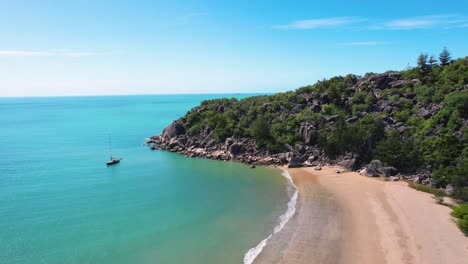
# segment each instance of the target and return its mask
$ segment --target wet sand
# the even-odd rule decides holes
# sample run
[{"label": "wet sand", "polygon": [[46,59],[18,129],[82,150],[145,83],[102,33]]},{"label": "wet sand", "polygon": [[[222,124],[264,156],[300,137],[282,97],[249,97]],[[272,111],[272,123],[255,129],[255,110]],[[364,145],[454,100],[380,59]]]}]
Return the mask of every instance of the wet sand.
[{"label": "wet sand", "polygon": [[354,172],[344,172],[337,174],[334,168],[324,168],[318,172],[311,168],[287,169],[299,190],[299,195],[296,213],[284,229],[269,240],[267,245],[257,258],[254,263],[286,263],[296,264],[329,263],[345,264],[358,263],[366,264],[385,263],[457,264],[468,263],[468,238],[459,231],[450,215],[450,208],[435,203],[431,195],[411,189],[403,182],[387,182],[362,176]]}]

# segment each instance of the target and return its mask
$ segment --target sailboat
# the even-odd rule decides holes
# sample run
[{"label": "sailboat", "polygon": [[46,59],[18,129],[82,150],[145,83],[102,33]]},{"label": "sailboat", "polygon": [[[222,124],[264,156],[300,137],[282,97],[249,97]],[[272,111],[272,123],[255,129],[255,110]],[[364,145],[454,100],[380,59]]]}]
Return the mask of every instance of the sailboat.
[{"label": "sailboat", "polygon": [[106,165],[109,166],[116,164],[118,164],[122,158],[116,158],[112,157],[112,152],[111,139],[109,134],[109,148],[110,156],[110,160],[106,162]]}]

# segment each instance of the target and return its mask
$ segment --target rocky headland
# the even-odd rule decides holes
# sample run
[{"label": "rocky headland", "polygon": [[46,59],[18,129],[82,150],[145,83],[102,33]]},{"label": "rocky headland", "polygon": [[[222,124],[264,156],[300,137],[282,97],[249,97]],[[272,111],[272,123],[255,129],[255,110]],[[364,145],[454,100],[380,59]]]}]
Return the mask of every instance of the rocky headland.
[{"label": "rocky headland", "polygon": [[[147,143],[153,151],[159,149],[179,153],[188,157],[198,157],[218,160],[242,162],[253,167],[260,165],[272,165],[294,167],[312,166],[318,169],[325,165],[336,165],[345,170],[358,171],[369,176],[386,176],[398,181],[401,177],[440,187],[441,180],[432,177],[437,165],[439,170],[445,165],[432,163],[422,148],[402,149],[407,145],[416,145],[426,138],[445,138],[448,133],[452,143],[457,145],[459,149],[466,149],[466,129],[468,125],[468,119],[466,115],[468,82],[465,69],[462,79],[450,85],[440,99],[426,98],[424,89],[430,89],[431,85],[438,86],[437,79],[428,81],[425,75],[414,79],[416,69],[400,72],[393,71],[377,74],[371,73],[361,77],[350,75],[320,82],[312,86],[299,88],[295,91],[276,95],[251,97],[239,101],[235,99],[225,99],[206,101],[166,127],[161,133],[148,139]],[[405,160],[399,161],[391,157],[384,161],[379,160],[379,143],[389,139],[393,135],[400,144],[400,149],[391,149],[387,152],[397,151],[396,155],[415,152],[413,166],[406,165]],[[461,96],[461,105],[448,105],[447,96]],[[447,165],[457,167],[466,167],[465,159],[448,161]],[[450,120],[441,120],[453,117],[457,111],[457,125],[447,130]],[[259,132],[254,132],[255,121],[263,118],[266,124],[260,124]],[[267,144],[256,138],[255,133],[264,133],[263,137],[270,139]],[[278,136],[273,130],[280,130],[283,123],[290,128]],[[335,137],[340,139],[333,144],[335,133],[343,128],[354,128],[343,132]],[[363,135],[353,140],[353,131],[357,131]],[[214,117],[223,117],[225,121],[210,121]],[[466,67],[468,58],[457,60]],[[290,140],[279,141],[285,136],[292,135]],[[392,142],[387,142],[388,148],[393,148]],[[372,124],[368,129],[362,124]],[[445,181],[442,188],[451,182]],[[381,153],[386,145],[382,144]]]}]

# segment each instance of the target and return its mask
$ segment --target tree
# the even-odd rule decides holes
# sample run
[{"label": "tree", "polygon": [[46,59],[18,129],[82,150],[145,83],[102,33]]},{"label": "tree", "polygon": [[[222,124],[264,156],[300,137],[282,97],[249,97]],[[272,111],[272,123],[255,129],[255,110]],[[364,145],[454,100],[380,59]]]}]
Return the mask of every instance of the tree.
[{"label": "tree", "polygon": [[413,140],[407,140],[404,143],[400,137],[398,130],[394,129],[387,132],[386,138],[378,143],[376,147],[377,157],[381,160],[387,165],[394,166],[401,170],[407,170],[418,165],[419,161],[415,149]]},{"label": "tree", "polygon": [[271,138],[270,125],[267,121],[265,117],[263,115],[259,115],[252,125],[251,128],[252,135],[257,145],[262,148],[266,146],[270,140]]},{"label": "tree", "polygon": [[422,53],[418,56],[417,63],[420,72],[422,75],[426,75],[429,71],[430,69],[430,65],[429,67],[427,60],[428,62],[428,54],[426,53]]},{"label": "tree", "polygon": [[437,61],[434,55],[431,55],[429,58],[428,62],[431,68],[437,63]]},{"label": "tree", "polygon": [[449,51],[448,51],[446,47],[444,47],[444,48],[440,54],[439,56],[440,64],[444,66],[449,64],[451,60],[451,55]]}]

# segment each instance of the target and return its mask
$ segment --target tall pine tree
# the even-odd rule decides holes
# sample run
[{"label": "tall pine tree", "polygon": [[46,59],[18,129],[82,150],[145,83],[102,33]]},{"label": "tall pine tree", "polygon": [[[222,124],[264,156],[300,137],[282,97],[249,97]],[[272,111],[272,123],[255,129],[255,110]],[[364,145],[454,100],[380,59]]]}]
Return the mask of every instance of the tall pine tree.
[{"label": "tall pine tree", "polygon": [[428,54],[426,53],[422,53],[418,56],[417,63],[418,67],[420,72],[422,75],[423,76],[427,75],[430,71],[430,66],[429,66],[427,61],[428,59]]},{"label": "tall pine tree", "polygon": [[449,64],[451,60],[451,55],[450,53],[446,48],[445,46],[444,48],[441,53],[440,52],[439,58],[441,65],[443,65],[444,66]]},{"label": "tall pine tree", "polygon": [[431,55],[429,58],[428,62],[431,68],[437,63],[437,61],[434,55]]}]

